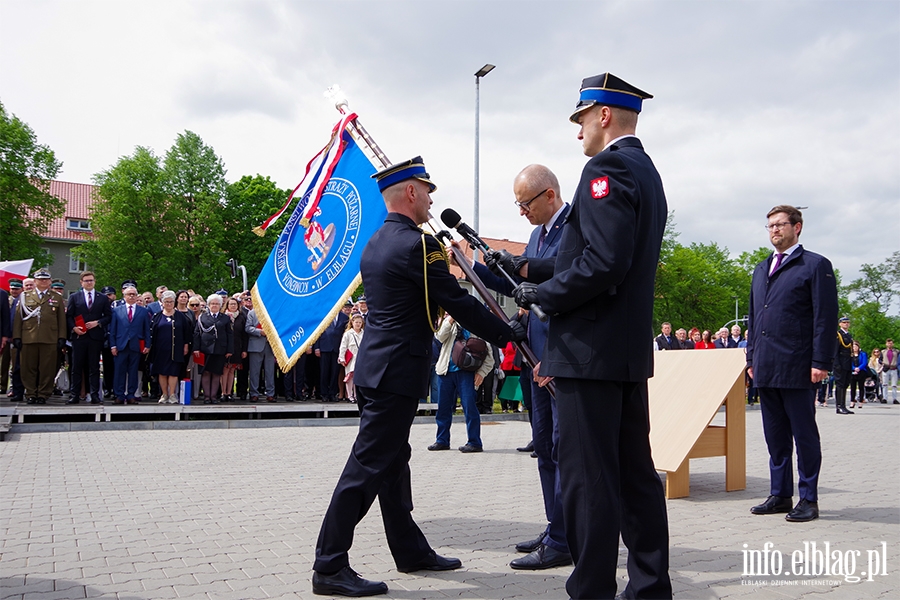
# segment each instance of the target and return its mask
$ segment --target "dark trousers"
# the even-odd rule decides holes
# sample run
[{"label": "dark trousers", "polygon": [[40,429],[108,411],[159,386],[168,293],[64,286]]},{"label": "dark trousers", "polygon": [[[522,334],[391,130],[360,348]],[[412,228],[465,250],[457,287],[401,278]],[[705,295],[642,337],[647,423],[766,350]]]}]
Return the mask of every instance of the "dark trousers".
[{"label": "dark trousers", "polygon": [[249,387],[249,352],[247,357],[241,359],[242,368],[236,371],[236,394],[241,400],[246,400]]},{"label": "dark trousers", "polygon": [[140,394],[138,390],[138,380],[139,364],[142,354],[137,350],[123,349],[119,349],[115,359],[116,363],[115,372],[115,385],[114,392],[116,399],[123,400],[137,399]]},{"label": "dark trousers", "polygon": [[834,378],[834,393],[836,406],[839,407],[845,406],[846,402],[846,393],[849,386],[851,373],[849,369],[847,369],[836,367],[833,372]]},{"label": "dark trousers", "polygon": [[567,542],[575,567],[565,586],[570,598],[613,598],[617,592],[616,575],[619,535],[628,549],[627,568],[629,579],[624,595],[631,598],[672,598],[669,574],[668,527],[665,499],[661,482],[654,468],[649,441],[649,418],[646,381],[640,383],[573,379],[556,377],[559,432],[559,469]]},{"label": "dark trousers", "polygon": [[[7,343],[0,355],[0,393],[6,393],[9,388],[9,377],[11,362],[11,350],[12,348],[11,343]],[[2,310],[2,306],[0,306],[0,310]]]},{"label": "dark trousers", "polygon": [[284,373],[284,387],[286,397],[291,399],[296,398],[303,398],[304,394],[303,388],[305,383],[305,376],[306,354],[302,354],[291,369]]},{"label": "dark trousers", "polygon": [[524,381],[520,378],[520,383],[531,388],[532,441],[537,458],[538,468],[547,521],[547,536],[543,542],[558,551],[568,552],[563,514],[558,466],[558,451],[559,437],[557,403],[546,388],[539,387],[533,380]]},{"label": "dark trousers", "polygon": [[770,458],[771,495],[782,497],[793,497],[793,449],[795,443],[797,450],[798,490],[800,499],[817,502],[817,484],[821,463],[821,447],[819,434],[815,419],[815,389],[795,389],[759,388],[764,434]]},{"label": "dark trousers", "polygon": [[327,400],[334,400],[338,392],[337,382],[339,365],[337,362],[337,352],[326,352],[322,351],[320,358],[320,392],[323,398]]},{"label": "dark trousers", "polygon": [[10,379],[11,383],[12,397],[17,399],[21,399],[24,397],[25,391],[24,385],[21,378],[20,359],[21,352],[12,347],[10,355],[12,369]]},{"label": "dark trousers", "polygon": [[411,515],[413,508],[409,463],[411,448],[408,442],[410,429],[418,406],[418,399],[386,393],[376,389],[356,387],[357,399],[363,404],[358,434],[325,515],[317,540],[314,570],[323,573],[333,573],[349,565],[348,553],[356,526],[366,514],[377,495],[380,505],[388,545],[398,568],[415,567],[432,549]]},{"label": "dark trousers", "polygon": [[103,340],[95,340],[79,335],[72,343],[71,356],[71,375],[70,380],[72,393],[76,397],[80,395],[84,371],[89,373],[88,380],[89,387],[85,388],[92,398],[99,398],[100,390],[100,358],[103,347]]}]

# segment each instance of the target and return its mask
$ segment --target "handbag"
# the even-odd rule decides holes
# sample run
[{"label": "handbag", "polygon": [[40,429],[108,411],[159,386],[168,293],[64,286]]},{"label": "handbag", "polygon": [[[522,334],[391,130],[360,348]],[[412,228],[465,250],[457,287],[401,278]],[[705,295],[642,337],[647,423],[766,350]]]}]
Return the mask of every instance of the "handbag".
[{"label": "handbag", "polygon": [[70,383],[68,371],[67,371],[65,365],[59,369],[59,370],[55,378],[55,384],[57,388],[63,391],[68,391],[70,387]]},{"label": "handbag", "polygon": [[479,370],[483,363],[488,353],[487,343],[483,340],[475,337],[470,337],[465,339],[460,328],[457,338],[454,342],[451,353],[451,357],[454,363],[460,370],[474,372]]}]

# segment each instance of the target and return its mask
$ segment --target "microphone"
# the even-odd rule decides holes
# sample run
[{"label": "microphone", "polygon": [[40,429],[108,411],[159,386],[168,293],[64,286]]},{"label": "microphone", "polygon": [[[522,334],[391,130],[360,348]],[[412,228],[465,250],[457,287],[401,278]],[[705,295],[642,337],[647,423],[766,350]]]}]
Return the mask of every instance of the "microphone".
[{"label": "microphone", "polygon": [[471,245],[484,252],[490,251],[490,247],[479,237],[478,233],[469,226],[463,222],[461,217],[456,211],[451,208],[447,208],[441,214],[441,219],[444,224],[458,231]]},{"label": "microphone", "polygon": [[[457,230],[468,242],[472,246],[486,253],[491,251],[490,247],[481,239],[476,231],[462,221],[461,215],[451,208],[447,208],[441,214],[441,219],[445,225]],[[538,304],[534,303],[529,307],[533,314],[542,322],[546,322],[548,317]],[[510,283],[514,286],[518,284],[511,275],[504,270],[500,269]]]}]

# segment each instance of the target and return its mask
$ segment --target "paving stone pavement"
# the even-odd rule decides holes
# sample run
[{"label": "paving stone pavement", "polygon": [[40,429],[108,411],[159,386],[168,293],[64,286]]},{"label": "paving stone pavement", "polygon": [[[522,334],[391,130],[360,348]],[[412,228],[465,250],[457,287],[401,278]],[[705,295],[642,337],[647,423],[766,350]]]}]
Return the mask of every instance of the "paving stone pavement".
[{"label": "paving stone pavement", "polygon": [[[233,429],[101,431],[11,434],[0,448],[0,600],[213,598],[217,599],[312,598],[310,578],[318,527],[357,430],[352,426],[237,428]],[[779,516],[752,516],[748,508],[768,495],[768,470],[758,408],[747,410],[748,479],[746,491],[724,492],[724,458],[692,460],[691,497],[669,501],[671,572],[676,598],[900,598],[900,406],[867,406],[851,416],[838,416],[830,408],[818,411],[824,457],[820,483],[820,520],[792,525]],[[377,503],[358,527],[350,562],[363,576],[388,582],[389,598],[564,598],[569,567],[536,572],[511,571],[512,545],[535,536],[544,526],[535,460],[514,450],[530,438],[528,423],[507,421],[484,424],[485,453],[426,452],[434,434],[434,424],[414,424],[411,434],[415,517],[434,547],[442,554],[461,558],[464,568],[450,573],[398,574],[386,546]],[[791,554],[812,543],[840,553],[840,576],[786,575],[793,567]],[[745,575],[745,551],[763,551],[769,542],[769,557],[782,556],[782,576]],[[886,559],[876,570],[868,567],[869,553],[886,551]],[[624,548],[620,549],[620,591],[626,583]],[[463,423],[453,425],[456,442],[462,443]]]}]

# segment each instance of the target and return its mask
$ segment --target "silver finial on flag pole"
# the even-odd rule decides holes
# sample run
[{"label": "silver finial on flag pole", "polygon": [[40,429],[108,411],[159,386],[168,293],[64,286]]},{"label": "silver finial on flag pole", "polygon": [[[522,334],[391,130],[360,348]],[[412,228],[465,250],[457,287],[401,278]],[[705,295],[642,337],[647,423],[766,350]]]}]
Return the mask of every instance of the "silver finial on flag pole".
[{"label": "silver finial on flag pole", "polygon": [[343,91],[337,83],[326,90],[323,95],[328,99],[333,102],[336,109],[342,114],[346,114],[346,112],[349,108],[349,103]]}]

